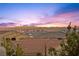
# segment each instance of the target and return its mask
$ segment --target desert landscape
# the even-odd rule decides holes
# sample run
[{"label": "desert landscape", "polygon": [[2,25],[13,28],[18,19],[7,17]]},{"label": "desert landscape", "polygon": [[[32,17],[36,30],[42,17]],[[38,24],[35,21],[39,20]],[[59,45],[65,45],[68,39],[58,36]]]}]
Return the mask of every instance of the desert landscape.
[{"label": "desert landscape", "polygon": [[0,56],[79,56],[79,4],[77,3],[72,3],[74,4],[70,3],[0,3]]},{"label": "desert landscape", "polygon": [[[3,40],[7,38],[13,39],[11,38],[16,38],[16,40],[11,40],[14,41],[13,45],[20,44],[24,50],[24,55],[37,55],[37,53],[42,53],[40,54],[45,55],[45,46],[46,44],[46,49],[47,53],[46,53],[48,56],[48,51],[47,51],[50,47],[54,47],[57,48],[58,47],[61,40],[58,39],[65,39],[65,33],[64,35],[65,31],[64,29],[66,28],[55,28],[51,27],[53,28],[48,28],[34,27],[33,28],[29,27],[28,29],[27,25],[25,28],[21,27],[20,28],[14,27],[10,28],[12,27],[4,28],[2,29],[1,27],[0,32],[0,40]],[[60,35],[62,36],[59,36]]]}]

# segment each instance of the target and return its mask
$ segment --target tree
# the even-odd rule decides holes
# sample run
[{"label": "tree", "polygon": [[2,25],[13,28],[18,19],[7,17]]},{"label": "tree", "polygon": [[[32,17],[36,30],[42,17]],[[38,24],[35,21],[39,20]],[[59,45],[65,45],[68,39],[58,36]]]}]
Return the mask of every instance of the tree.
[{"label": "tree", "polygon": [[6,38],[5,40],[4,38],[3,46],[5,47],[6,51],[6,55],[9,56],[19,56],[23,55],[23,51],[19,44],[16,45],[16,48],[13,48],[13,44],[11,39],[10,38]]},{"label": "tree", "polygon": [[[61,53],[63,50],[64,54],[65,55],[73,56],[77,55],[75,56],[79,55],[79,36],[77,35],[79,35],[77,31],[76,32],[76,27],[75,25],[73,29],[72,27],[72,31],[70,28],[70,30],[67,34],[66,39],[67,40],[62,43],[61,44]],[[59,54],[62,55],[62,53]]]},{"label": "tree", "polygon": [[57,53],[55,49],[51,47],[52,48],[47,49],[49,50],[48,54],[49,52],[49,56],[50,54],[51,56],[55,54],[56,56]]},{"label": "tree", "polygon": [[3,46],[5,47],[6,51],[6,55],[11,56],[13,55],[14,51],[12,47],[12,44],[10,38],[6,38],[4,41]]},{"label": "tree", "polygon": [[23,55],[23,51],[19,44],[17,44],[16,51],[16,56],[22,56]]},{"label": "tree", "polygon": [[[76,26],[75,25],[72,29],[71,24],[72,23],[70,23],[67,28],[68,30],[66,34],[66,39],[64,41],[64,38],[60,44],[60,49],[58,49],[56,53],[54,53],[54,55],[67,56],[78,56],[79,54],[79,34],[76,30]],[[55,52],[56,50],[56,49],[52,51]]]}]

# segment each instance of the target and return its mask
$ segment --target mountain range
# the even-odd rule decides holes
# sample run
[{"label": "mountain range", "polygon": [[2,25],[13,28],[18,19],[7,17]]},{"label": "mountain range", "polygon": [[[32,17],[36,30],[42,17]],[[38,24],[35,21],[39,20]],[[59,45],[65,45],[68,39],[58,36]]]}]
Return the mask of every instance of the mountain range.
[{"label": "mountain range", "polygon": [[0,27],[9,27],[16,26],[16,23],[10,23],[12,22],[8,23],[0,23]]}]

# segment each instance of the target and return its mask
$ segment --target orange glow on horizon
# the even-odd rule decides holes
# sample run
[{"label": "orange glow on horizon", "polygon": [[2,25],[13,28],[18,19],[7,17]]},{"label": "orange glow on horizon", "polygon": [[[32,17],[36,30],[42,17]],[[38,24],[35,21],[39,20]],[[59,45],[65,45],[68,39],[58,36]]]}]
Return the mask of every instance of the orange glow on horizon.
[{"label": "orange glow on horizon", "polygon": [[52,24],[47,24],[41,25],[37,25],[37,27],[66,27],[68,25],[59,23],[54,23]]}]

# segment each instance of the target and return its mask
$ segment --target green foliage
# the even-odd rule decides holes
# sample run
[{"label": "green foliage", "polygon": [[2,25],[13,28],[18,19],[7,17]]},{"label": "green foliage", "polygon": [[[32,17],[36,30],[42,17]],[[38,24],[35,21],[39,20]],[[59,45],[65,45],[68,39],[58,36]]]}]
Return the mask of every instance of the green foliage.
[{"label": "green foliage", "polygon": [[13,45],[12,40],[9,38],[4,39],[6,38],[4,38],[3,46],[5,47],[6,51],[6,55],[9,56],[15,56],[13,55],[18,56],[24,55],[23,54],[23,53],[22,49],[19,45],[18,43],[16,48],[13,47]]},{"label": "green foliage", "polygon": [[47,49],[49,50],[48,54],[49,52],[49,56],[50,54],[51,56],[55,54],[56,56],[57,54],[57,53],[56,49],[52,48]]},{"label": "green foliage", "polygon": [[6,38],[4,41],[3,45],[6,49],[6,55],[10,56],[13,55],[14,51],[12,47],[12,44],[10,38]]},{"label": "green foliage", "polygon": [[[68,27],[67,27],[68,30],[66,34],[66,39],[63,39],[62,42],[60,43],[60,49],[58,49],[58,50],[56,49],[53,50],[53,49],[49,50],[51,53],[52,51],[55,52],[54,54],[50,54],[50,55],[60,55],[60,56],[78,56],[79,55],[79,35],[78,32],[76,31],[76,26],[74,26],[74,28],[71,28],[71,26],[70,27],[71,23],[68,25]],[[57,50],[57,51],[56,50]]]},{"label": "green foliage", "polygon": [[17,44],[16,51],[16,56],[22,56],[23,55],[23,51],[19,44]]}]

